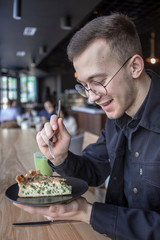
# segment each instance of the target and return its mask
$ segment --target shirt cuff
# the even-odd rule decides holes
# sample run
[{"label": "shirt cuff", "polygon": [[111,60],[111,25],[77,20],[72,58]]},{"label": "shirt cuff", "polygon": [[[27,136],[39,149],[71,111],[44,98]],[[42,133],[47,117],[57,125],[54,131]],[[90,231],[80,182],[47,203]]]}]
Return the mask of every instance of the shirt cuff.
[{"label": "shirt cuff", "polygon": [[55,166],[48,158],[48,163],[50,167],[51,167],[53,171],[61,170],[63,167],[64,165],[65,167],[65,159],[64,162],[60,164]]},{"label": "shirt cuff", "polygon": [[69,151],[68,150],[68,154],[67,158],[64,160],[65,161],[58,165],[54,165],[48,158],[48,163],[50,167],[51,167],[53,171],[60,171],[64,169],[67,165],[67,163],[69,160],[69,159],[73,154]]},{"label": "shirt cuff", "polygon": [[95,231],[96,231],[102,234],[105,234],[112,239],[115,239],[115,232],[117,216],[118,211],[117,206],[112,205],[108,204],[95,202],[93,205],[91,214],[90,223]]}]

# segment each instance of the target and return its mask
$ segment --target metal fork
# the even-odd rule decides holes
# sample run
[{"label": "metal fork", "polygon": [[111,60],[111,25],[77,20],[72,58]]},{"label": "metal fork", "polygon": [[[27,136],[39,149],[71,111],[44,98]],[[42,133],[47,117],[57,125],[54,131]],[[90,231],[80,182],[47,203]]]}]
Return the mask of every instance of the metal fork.
[{"label": "metal fork", "polygon": [[[53,138],[56,132],[56,129],[53,133],[52,137],[48,140],[48,145],[51,156],[55,159],[55,157],[53,151],[52,144]],[[61,100],[59,100],[58,105],[58,119],[60,117],[61,107]]]}]

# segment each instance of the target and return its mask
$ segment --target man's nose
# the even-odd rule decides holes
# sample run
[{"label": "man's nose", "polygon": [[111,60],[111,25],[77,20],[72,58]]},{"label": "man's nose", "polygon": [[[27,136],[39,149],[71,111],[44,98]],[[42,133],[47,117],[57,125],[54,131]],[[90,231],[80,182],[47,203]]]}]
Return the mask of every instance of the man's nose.
[{"label": "man's nose", "polygon": [[93,103],[97,101],[100,97],[100,96],[96,94],[91,90],[90,90],[88,94],[89,94],[89,98],[88,96],[90,102]]}]

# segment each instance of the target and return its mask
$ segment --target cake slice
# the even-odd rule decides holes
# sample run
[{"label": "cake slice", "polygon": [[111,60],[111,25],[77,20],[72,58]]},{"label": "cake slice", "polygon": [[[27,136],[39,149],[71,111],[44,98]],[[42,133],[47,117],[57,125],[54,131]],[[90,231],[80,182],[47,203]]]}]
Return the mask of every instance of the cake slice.
[{"label": "cake slice", "polygon": [[40,174],[40,170],[34,170],[36,171],[30,170],[25,176],[21,175],[16,176],[16,180],[18,183],[19,189],[18,196],[21,197],[34,197],[51,196],[55,196],[68,195],[72,193],[72,186],[66,184],[66,179],[64,178],[56,177],[42,176],[44,175]]}]

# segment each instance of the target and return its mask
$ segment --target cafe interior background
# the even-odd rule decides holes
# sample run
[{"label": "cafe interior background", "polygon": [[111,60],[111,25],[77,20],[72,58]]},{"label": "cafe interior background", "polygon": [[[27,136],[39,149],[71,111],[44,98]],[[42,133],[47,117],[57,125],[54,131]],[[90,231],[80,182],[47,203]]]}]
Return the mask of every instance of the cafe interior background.
[{"label": "cafe interior background", "polygon": [[101,15],[107,15],[111,12],[119,11],[128,15],[132,18],[136,25],[142,44],[145,63],[145,69],[150,68],[160,75],[160,33],[159,29],[160,23],[160,1],[152,0],[129,0],[123,1],[111,0],[82,0],[78,1],[72,0],[12,0],[0,0],[0,27],[1,31],[0,36],[0,109],[7,108],[8,100],[16,99],[23,112],[31,111],[33,109],[40,111],[46,98],[50,96],[57,99],[61,98],[62,104],[66,106],[70,114],[74,115],[78,122],[80,128],[87,130],[95,134],[99,134],[101,128],[103,128],[105,121],[104,115],[96,106],[89,103],[78,94],[74,89],[76,78],[74,70],[72,65],[67,58],[66,51],[67,44],[74,33],[90,20]]}]

